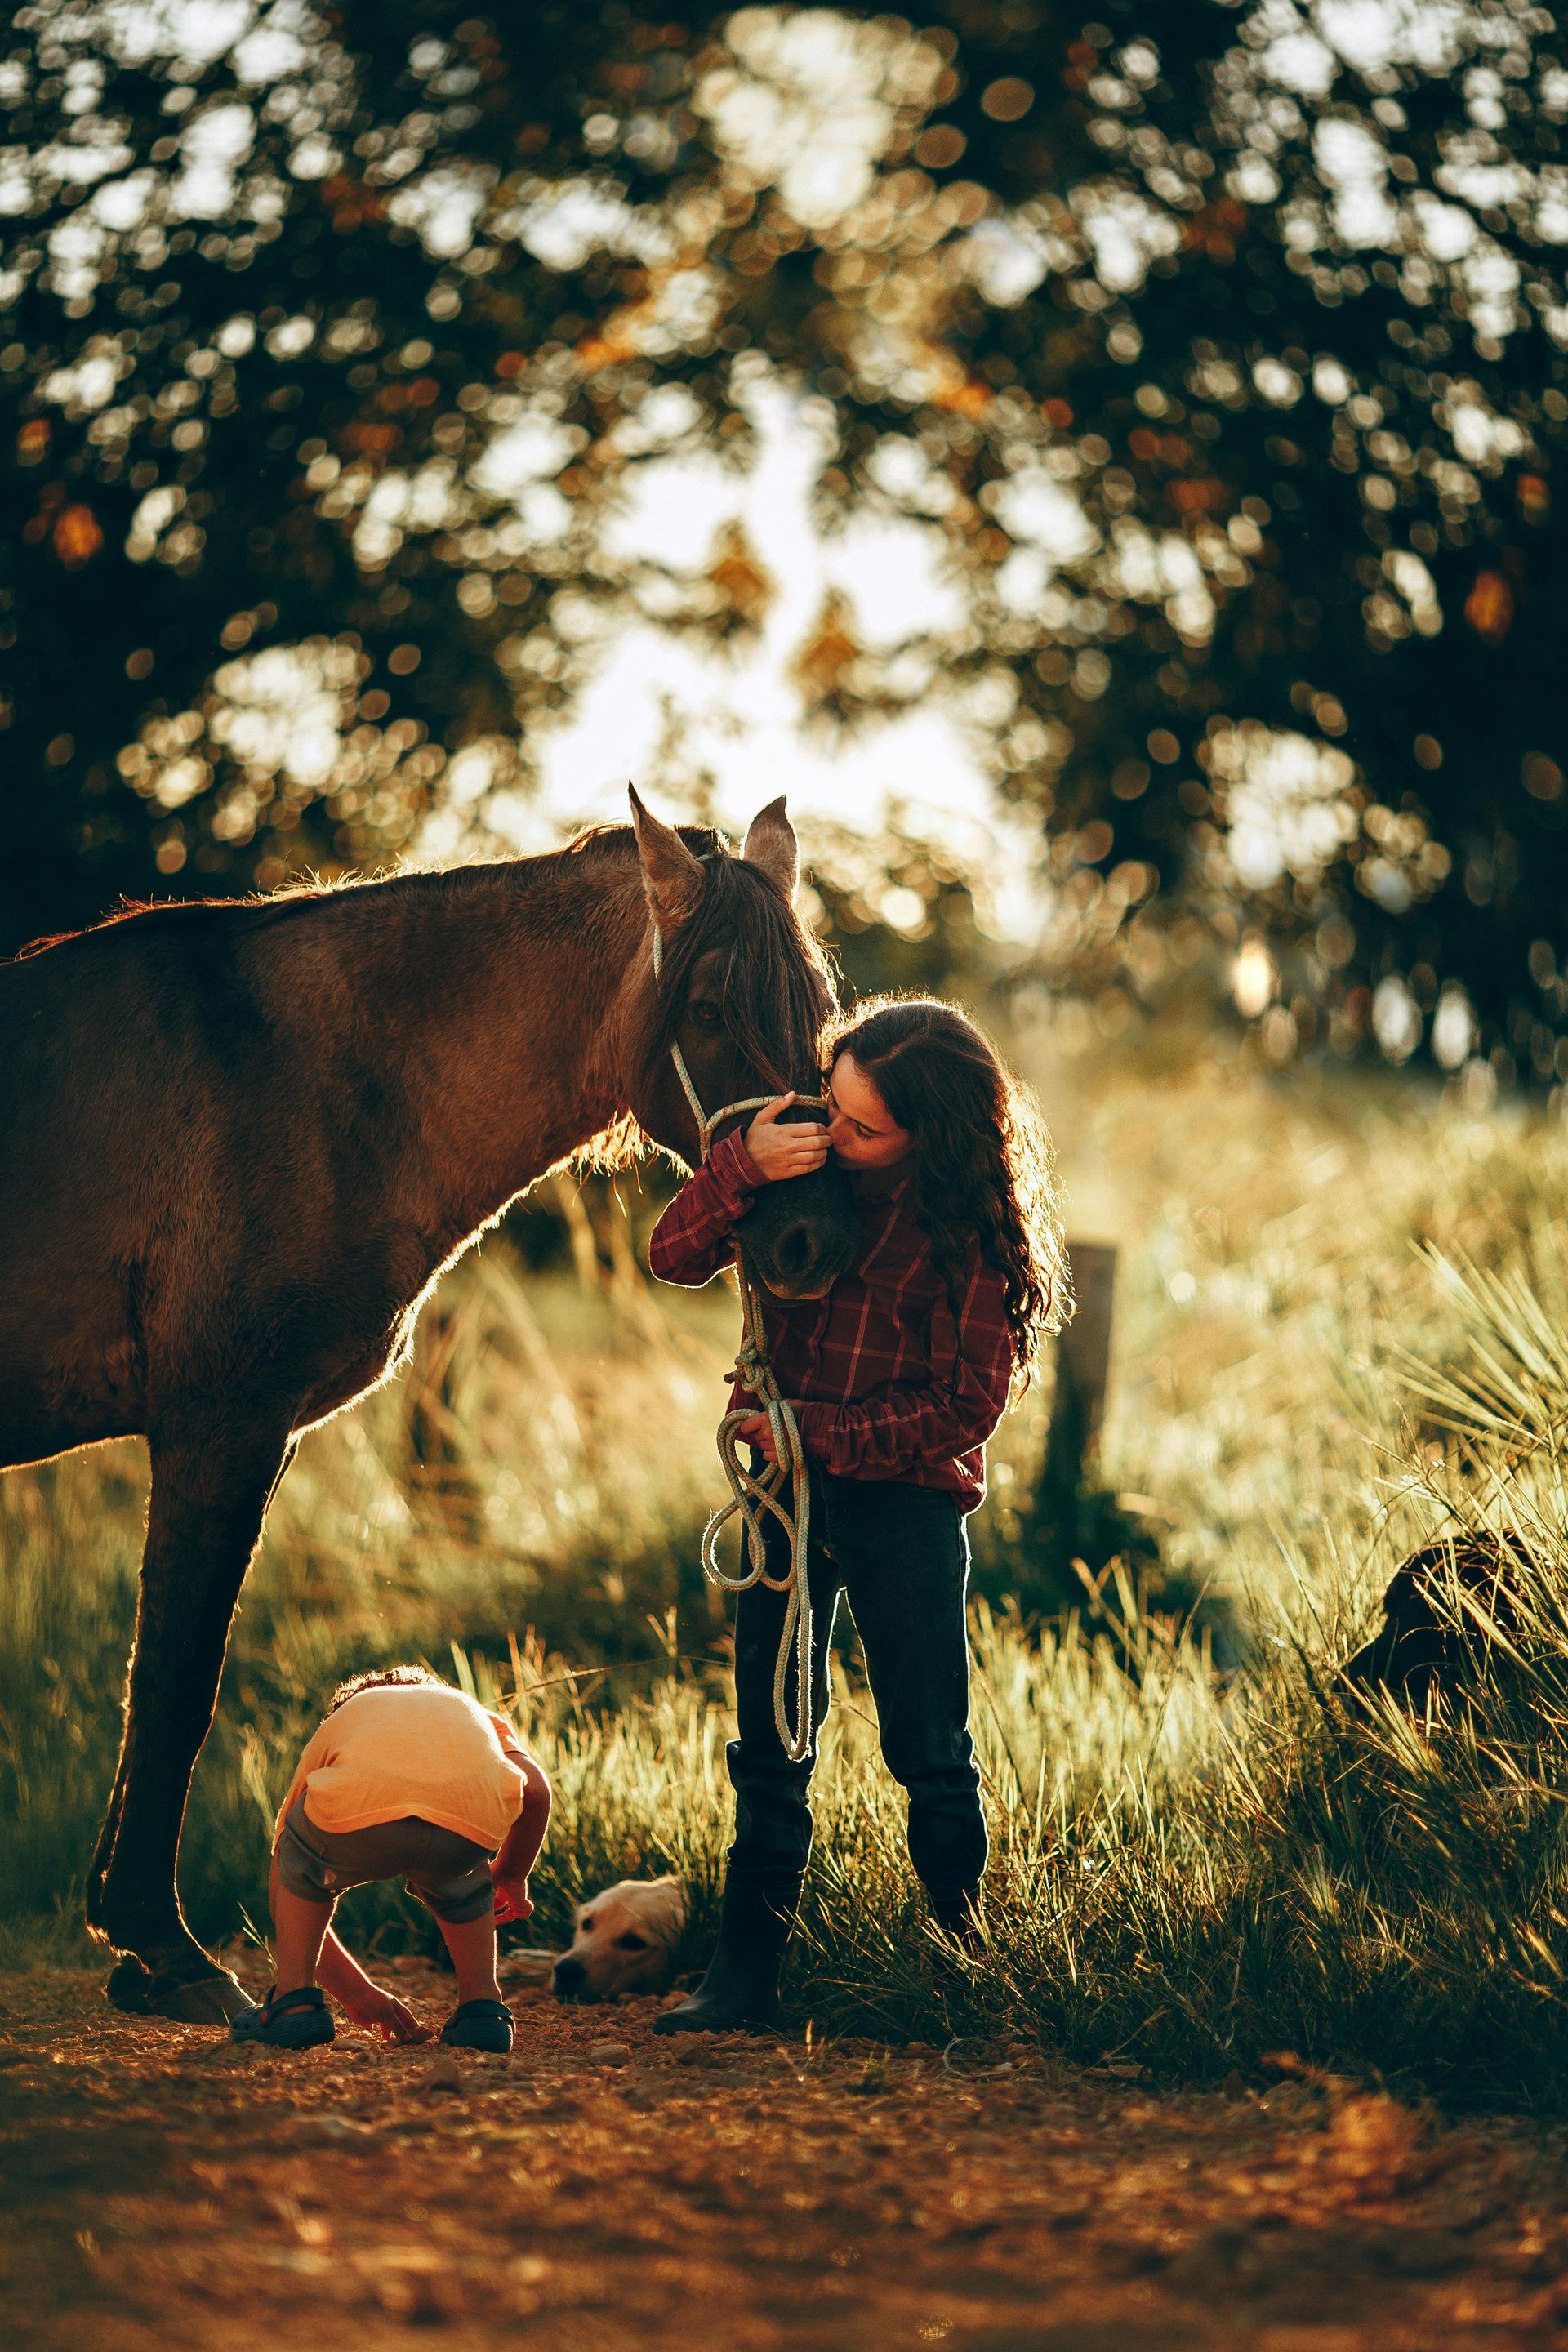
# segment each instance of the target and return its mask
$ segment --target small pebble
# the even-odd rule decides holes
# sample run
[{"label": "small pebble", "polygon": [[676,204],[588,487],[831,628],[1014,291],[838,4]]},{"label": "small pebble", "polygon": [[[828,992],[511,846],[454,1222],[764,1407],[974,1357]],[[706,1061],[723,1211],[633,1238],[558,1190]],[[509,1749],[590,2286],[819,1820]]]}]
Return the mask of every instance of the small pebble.
[{"label": "small pebble", "polygon": [[425,2079],[425,2089],[434,2093],[447,2093],[459,2091],[464,2087],[465,2078],[462,2069],[452,2057],[437,2058],[430,2068]]},{"label": "small pebble", "polygon": [[589,2063],[605,2066],[619,2067],[627,2064],[633,2054],[628,2044],[613,2041],[600,2041],[590,2045],[586,2053]]}]

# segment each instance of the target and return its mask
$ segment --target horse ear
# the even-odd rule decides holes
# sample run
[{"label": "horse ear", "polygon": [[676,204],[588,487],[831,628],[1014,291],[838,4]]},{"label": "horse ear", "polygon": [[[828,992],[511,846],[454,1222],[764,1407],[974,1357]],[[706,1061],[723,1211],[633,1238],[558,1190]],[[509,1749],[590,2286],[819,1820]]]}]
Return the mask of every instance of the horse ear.
[{"label": "horse ear", "polygon": [[766,875],[789,900],[793,900],[798,878],[798,845],[795,830],[786,812],[785,796],[780,796],[759,812],[749,827],[742,846],[742,856]]},{"label": "horse ear", "polygon": [[643,804],[634,786],[627,784],[645,893],[652,917],[662,931],[679,928],[694,912],[705,887],[701,865],[674,830],[651,814]]}]

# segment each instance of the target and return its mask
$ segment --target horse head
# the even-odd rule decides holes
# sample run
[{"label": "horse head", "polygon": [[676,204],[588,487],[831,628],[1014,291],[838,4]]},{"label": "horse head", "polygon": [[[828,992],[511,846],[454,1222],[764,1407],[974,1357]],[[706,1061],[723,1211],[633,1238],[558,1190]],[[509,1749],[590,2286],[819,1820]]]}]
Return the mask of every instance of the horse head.
[{"label": "horse head", "polygon": [[[689,838],[652,816],[631,793],[644,891],[660,952],[642,1028],[641,1075],[632,1106],[646,1132],[691,1167],[703,1156],[699,1118],[681,1078],[682,1065],[697,1103],[709,1118],[728,1106],[792,1089],[807,1097],[821,1091],[819,1042],[836,999],[825,961],[794,911],[798,845],[782,797],[754,818],[737,858],[715,836],[687,828]],[[843,1174],[830,1162],[814,1174],[766,1185],[738,1230],[737,1242],[752,1277],[779,1299],[821,1297],[850,1262],[858,1237],[851,1201]],[[719,1123],[725,1133],[750,1114]]]}]

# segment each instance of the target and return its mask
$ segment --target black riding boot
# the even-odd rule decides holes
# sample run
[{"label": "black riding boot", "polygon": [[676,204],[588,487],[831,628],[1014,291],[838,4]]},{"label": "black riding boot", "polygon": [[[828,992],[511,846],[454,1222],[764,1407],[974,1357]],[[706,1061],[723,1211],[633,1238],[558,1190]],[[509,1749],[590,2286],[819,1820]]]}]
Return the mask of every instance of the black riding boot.
[{"label": "black riding boot", "polygon": [[665,2012],[655,2021],[654,2032],[661,2034],[753,2030],[769,2026],[776,2017],[782,1960],[799,1900],[803,1874],[785,1870],[731,1871],[725,1880],[718,1945],[700,1989],[677,2008]]},{"label": "black riding boot", "polygon": [[969,1957],[978,1957],[985,1948],[980,1895],[978,1887],[963,1889],[952,1895],[939,1895],[927,1890],[934,1924]]}]

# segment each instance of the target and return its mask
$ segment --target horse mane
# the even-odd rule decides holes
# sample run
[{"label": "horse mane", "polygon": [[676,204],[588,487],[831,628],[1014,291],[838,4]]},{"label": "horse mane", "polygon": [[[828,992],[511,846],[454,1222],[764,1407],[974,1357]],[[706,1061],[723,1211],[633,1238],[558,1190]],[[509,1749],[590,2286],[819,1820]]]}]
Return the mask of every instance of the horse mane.
[{"label": "horse mane", "polygon": [[[698,853],[705,857],[706,886],[697,913],[666,943],[655,1022],[647,1043],[650,1057],[667,1054],[675,1040],[695,963],[716,948],[722,952],[720,989],[726,1031],[738,1050],[755,1066],[764,1086],[785,1091],[818,1067],[821,1031],[838,1005],[833,976],[817,941],[805,929],[785,895],[758,868],[721,845]],[[697,828],[682,829],[682,837],[694,848]]]},{"label": "horse mane", "polygon": [[134,920],[195,918],[203,914],[226,916],[240,908],[260,915],[283,914],[297,907],[407,877],[404,876],[354,872],[331,877],[310,876],[290,877],[271,892],[251,888],[228,894],[208,894],[151,899],[124,896],[111,908],[89,922],[64,931],[29,940],[0,962],[22,962],[52,949],[69,945]]},{"label": "horse mane", "polygon": [[71,929],[29,940],[0,961],[19,963],[56,948],[65,946],[139,918],[174,913],[195,912],[211,907],[258,902],[252,900],[198,898],[162,900],[138,900],[126,898],[91,922]]},{"label": "horse mane", "polygon": [[[636,858],[636,835],[631,826],[624,824],[603,824],[584,828],[556,851],[544,853],[534,861],[542,866],[559,861],[585,859],[591,861],[600,855],[619,857],[629,852]],[[712,826],[684,824],[674,828],[684,844],[700,857],[731,854],[724,835]]]}]

